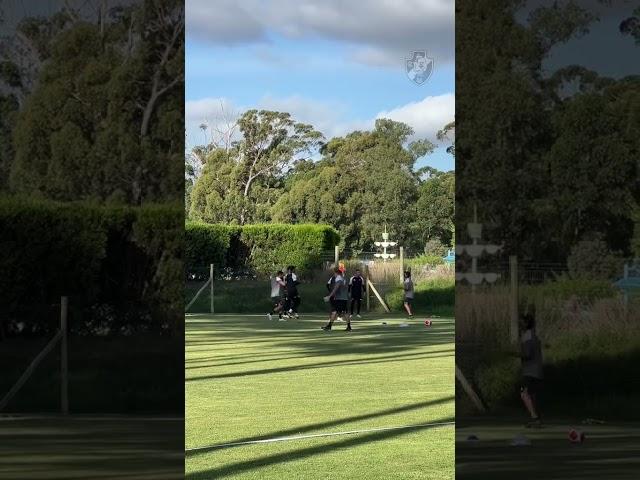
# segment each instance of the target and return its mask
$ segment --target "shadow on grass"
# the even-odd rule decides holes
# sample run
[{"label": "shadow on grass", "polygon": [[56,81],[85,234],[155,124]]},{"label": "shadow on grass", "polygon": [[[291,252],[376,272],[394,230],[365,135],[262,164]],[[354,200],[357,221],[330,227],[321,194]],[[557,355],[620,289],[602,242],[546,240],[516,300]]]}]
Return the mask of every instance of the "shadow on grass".
[{"label": "shadow on grass", "polygon": [[29,419],[0,419],[0,478],[23,479],[101,478],[172,479],[183,478],[184,421],[180,419],[144,419],[133,417],[104,418],[98,420],[73,417],[42,417]]},{"label": "shadow on grass", "polygon": [[598,438],[588,436],[584,444],[570,444],[563,435],[556,435],[552,438],[532,439],[532,445],[527,447],[509,447],[506,441],[483,441],[481,426],[474,431],[481,439],[476,445],[460,442],[456,444],[456,479],[479,480],[490,478],[496,480],[537,480],[541,479],[556,480],[571,478],[587,479],[628,480],[637,479],[640,466],[640,429],[636,433],[622,432],[617,435],[610,432]]},{"label": "shadow on grass", "polygon": [[[283,367],[228,373],[217,375],[208,375],[196,377],[190,377],[185,380],[188,381],[199,380],[213,378],[225,378],[242,377],[303,370],[332,367],[340,365],[363,365],[377,363],[392,362],[400,360],[415,360],[419,358],[427,358],[450,357],[455,353],[455,349],[449,349],[447,350],[436,350],[429,352],[402,353],[384,356],[372,357],[367,359],[351,360],[330,361]],[[304,358],[309,358],[309,355],[297,355],[295,356],[274,358],[267,360],[260,360],[241,362],[218,364],[204,365],[185,367],[188,370],[217,367],[226,367],[232,365],[242,365],[250,363],[258,363],[271,362]]]},{"label": "shadow on grass", "polygon": [[[453,401],[455,397],[451,396],[433,400],[411,404],[400,407],[384,410],[372,413],[359,415],[343,418],[328,422],[317,423],[289,429],[272,432],[265,435],[241,438],[227,442],[225,443],[237,443],[255,441],[285,436],[298,435],[349,423],[392,415],[417,410],[431,406],[440,405]],[[196,451],[186,451],[186,457],[197,456],[215,450],[219,450],[222,448],[229,448],[232,446],[215,446],[200,448]]]},{"label": "shadow on grass", "polygon": [[263,343],[269,344],[274,348],[283,348],[297,350],[313,355],[340,355],[381,353],[399,351],[405,352],[412,349],[435,345],[454,343],[454,321],[445,319],[437,320],[428,330],[416,322],[408,328],[399,328],[395,325],[382,326],[380,322],[389,320],[384,318],[353,322],[354,331],[346,335],[340,323],[335,323],[335,331],[329,333],[320,331],[319,327],[324,322],[298,321],[276,324],[283,325],[276,330],[275,324],[262,319],[237,317],[237,319],[226,317],[214,318],[212,322],[201,322],[187,323],[186,342],[188,347],[203,346],[218,347],[225,345],[253,345]]},{"label": "shadow on grass", "polygon": [[453,349],[439,351],[408,354],[395,354],[387,356],[373,357],[369,359],[355,360],[345,360],[321,362],[303,365],[280,367],[265,369],[218,374],[210,375],[194,376],[186,378],[185,382],[214,379],[233,378],[261,375],[266,375],[274,373],[278,373],[316,369],[338,366],[366,365],[396,361],[400,359],[408,360],[412,360],[424,358],[432,358],[449,357],[453,355],[456,350]]},{"label": "shadow on grass", "polygon": [[[276,464],[280,464],[292,461],[296,461],[310,457],[324,454],[328,451],[356,446],[400,437],[414,432],[437,428],[443,426],[417,425],[415,427],[402,430],[388,430],[359,435],[343,440],[331,442],[322,442],[316,446],[294,450],[287,452],[222,466],[199,472],[187,473],[184,479],[209,479],[226,477]],[[455,421],[453,417],[449,417],[433,421],[442,423]]]}]

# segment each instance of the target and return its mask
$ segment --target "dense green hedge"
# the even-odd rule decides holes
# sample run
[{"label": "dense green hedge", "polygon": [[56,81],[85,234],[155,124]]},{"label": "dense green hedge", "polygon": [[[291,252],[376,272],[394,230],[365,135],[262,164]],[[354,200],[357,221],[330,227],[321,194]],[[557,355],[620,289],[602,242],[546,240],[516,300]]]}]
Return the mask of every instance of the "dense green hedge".
[{"label": "dense green hedge", "polygon": [[30,320],[35,322],[32,332],[47,330],[42,316],[50,317],[49,312],[62,295],[69,296],[73,327],[87,334],[98,325],[112,333],[138,327],[167,329],[175,326],[182,310],[182,250],[184,215],[180,205],[152,205],[141,207],[106,206],[86,203],[61,203],[20,198],[0,198],[0,299],[0,320],[11,334],[11,322]]},{"label": "dense green hedge", "polygon": [[187,269],[200,268],[213,262],[219,272],[228,269],[239,271],[249,270],[262,275],[272,273],[275,268],[281,268],[287,265],[295,265],[300,273],[319,267],[325,251],[332,250],[339,241],[339,236],[336,230],[326,225],[304,224],[299,225],[267,224],[235,226],[189,222],[186,226],[185,261]]},{"label": "dense green hedge", "polygon": [[220,265],[226,265],[231,261],[228,257],[232,238],[237,239],[240,234],[240,227],[216,224],[209,224],[197,222],[190,222],[186,224],[185,233],[185,263],[189,266],[203,267],[209,264]]}]

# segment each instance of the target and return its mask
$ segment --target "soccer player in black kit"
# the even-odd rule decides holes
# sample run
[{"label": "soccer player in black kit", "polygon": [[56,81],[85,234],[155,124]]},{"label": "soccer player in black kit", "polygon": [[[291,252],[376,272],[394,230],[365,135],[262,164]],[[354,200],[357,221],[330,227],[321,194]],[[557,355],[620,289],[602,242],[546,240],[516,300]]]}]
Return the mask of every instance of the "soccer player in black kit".
[{"label": "soccer player in black kit", "polygon": [[299,318],[297,311],[297,309],[300,303],[300,299],[297,286],[300,284],[295,273],[295,267],[290,265],[287,269],[287,274],[285,278],[285,286],[286,294],[285,309],[288,316],[291,317]]},{"label": "soccer player in black kit", "polygon": [[354,313],[354,305],[356,308],[357,318],[361,318],[360,313],[362,296],[364,287],[364,280],[361,274],[360,270],[356,270],[355,275],[350,279],[348,287],[350,295],[351,300],[350,313],[350,318],[352,318]]}]

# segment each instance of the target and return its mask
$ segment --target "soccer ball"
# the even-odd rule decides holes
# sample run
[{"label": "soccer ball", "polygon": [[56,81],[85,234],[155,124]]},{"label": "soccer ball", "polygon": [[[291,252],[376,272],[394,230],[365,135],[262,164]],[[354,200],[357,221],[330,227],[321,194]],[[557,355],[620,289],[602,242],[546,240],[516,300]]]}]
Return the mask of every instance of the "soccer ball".
[{"label": "soccer ball", "polygon": [[432,324],[432,322],[430,318],[427,318],[424,323],[425,325],[425,327],[430,327]]},{"label": "soccer ball", "polygon": [[574,429],[571,429],[568,434],[568,438],[571,443],[583,443],[585,439],[585,436],[583,432],[580,432]]}]

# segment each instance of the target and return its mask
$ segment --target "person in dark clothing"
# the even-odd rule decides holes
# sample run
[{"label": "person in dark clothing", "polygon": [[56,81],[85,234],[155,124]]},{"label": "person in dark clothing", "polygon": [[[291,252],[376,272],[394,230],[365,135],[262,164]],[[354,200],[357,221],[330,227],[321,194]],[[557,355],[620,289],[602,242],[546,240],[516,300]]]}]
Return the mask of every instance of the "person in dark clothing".
[{"label": "person in dark clothing", "polygon": [[[348,294],[346,282],[340,269],[336,268],[335,271],[335,277],[333,287],[329,294],[325,297],[325,301],[329,301],[332,306],[328,324],[321,328],[324,330],[330,331],[335,320],[347,311]],[[352,330],[350,318],[347,322],[346,332],[350,332]]]},{"label": "person in dark clothing", "polygon": [[535,313],[531,310],[522,316],[520,322],[521,331],[520,340],[520,356],[522,364],[522,382],[520,392],[520,396],[529,414],[531,419],[526,425],[529,428],[538,428],[542,426],[540,417],[539,400],[539,396],[543,378],[543,362],[541,342],[536,333],[535,324]]},{"label": "person in dark clothing", "polygon": [[301,301],[298,290],[299,282],[295,273],[295,267],[290,265],[287,269],[287,274],[285,278],[286,302],[286,311],[289,318],[295,317],[296,319],[299,318],[298,311],[298,307]]},{"label": "person in dark clothing", "polygon": [[348,286],[348,290],[350,295],[351,300],[350,311],[350,318],[352,318],[354,313],[354,305],[356,308],[356,312],[357,318],[361,318],[360,314],[362,297],[364,288],[364,280],[359,269],[355,271],[355,275],[350,279]]}]

